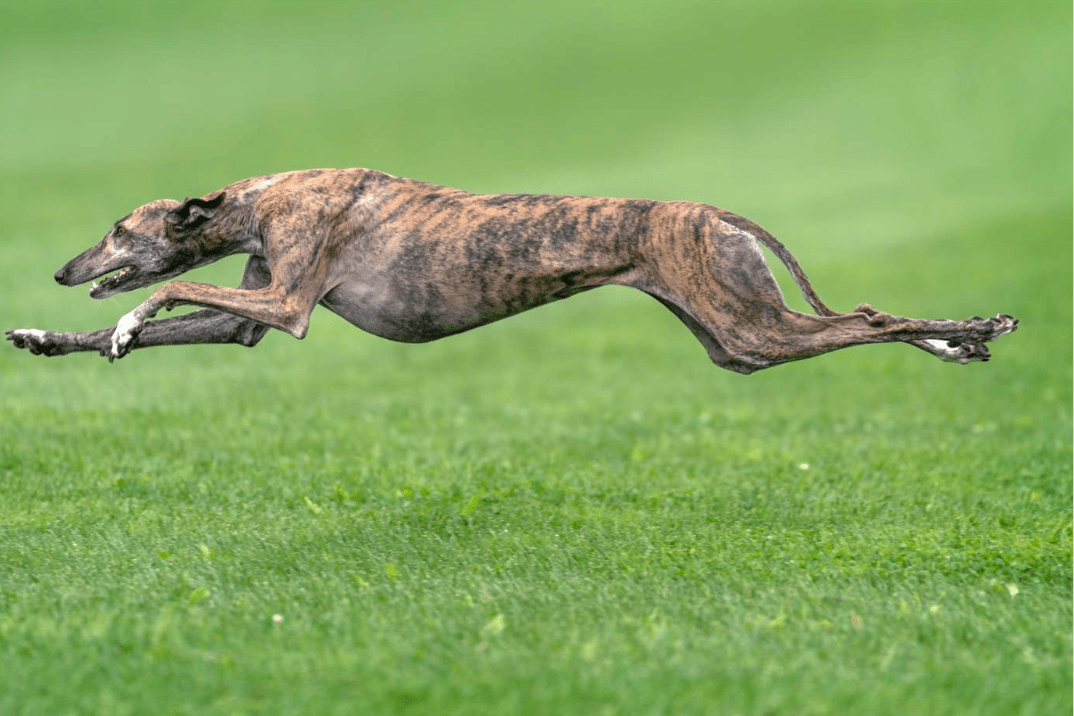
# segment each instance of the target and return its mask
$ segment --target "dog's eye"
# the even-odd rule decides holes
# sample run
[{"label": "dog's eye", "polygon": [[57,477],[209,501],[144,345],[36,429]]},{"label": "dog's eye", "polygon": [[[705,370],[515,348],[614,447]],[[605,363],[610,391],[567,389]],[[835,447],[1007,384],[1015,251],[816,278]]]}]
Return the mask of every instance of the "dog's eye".
[{"label": "dog's eye", "polygon": [[120,226],[116,226],[114,230],[114,237],[121,237],[128,232],[124,227]]}]

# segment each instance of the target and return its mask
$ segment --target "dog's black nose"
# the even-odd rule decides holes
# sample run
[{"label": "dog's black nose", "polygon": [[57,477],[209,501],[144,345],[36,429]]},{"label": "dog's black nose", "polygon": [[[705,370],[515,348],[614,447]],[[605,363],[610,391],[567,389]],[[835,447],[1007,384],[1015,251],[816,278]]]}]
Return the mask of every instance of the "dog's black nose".
[{"label": "dog's black nose", "polygon": [[55,273],[54,277],[57,283],[63,284],[66,277],[66,267],[60,269]]}]

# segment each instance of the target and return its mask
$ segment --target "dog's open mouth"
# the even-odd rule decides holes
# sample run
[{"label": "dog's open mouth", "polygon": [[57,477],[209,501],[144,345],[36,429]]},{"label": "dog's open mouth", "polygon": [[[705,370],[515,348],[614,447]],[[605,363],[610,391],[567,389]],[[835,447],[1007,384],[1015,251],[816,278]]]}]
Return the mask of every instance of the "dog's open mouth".
[{"label": "dog's open mouth", "polygon": [[103,298],[111,295],[117,291],[123,284],[136,275],[138,271],[136,267],[132,266],[127,266],[118,270],[118,272],[100,281],[94,281],[91,287],[89,294],[91,298]]}]

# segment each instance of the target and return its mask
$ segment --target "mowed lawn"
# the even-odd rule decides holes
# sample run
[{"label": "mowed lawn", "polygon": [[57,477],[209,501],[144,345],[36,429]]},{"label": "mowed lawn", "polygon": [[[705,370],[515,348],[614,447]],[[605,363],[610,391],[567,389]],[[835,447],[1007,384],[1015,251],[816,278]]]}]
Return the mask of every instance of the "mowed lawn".
[{"label": "mowed lawn", "polygon": [[[410,346],[375,339],[319,308],[305,341],[274,332],[255,349],[204,346],[138,351],[113,365],[92,354],[43,359],[0,345],[0,714],[1069,714],[1071,710],[1071,17],[1068,3],[302,3],[0,4],[0,328],[93,329],[108,326],[149,294],[144,290],[99,302],[54,284],[51,274],[141,202],[203,194],[245,176],[315,166],[363,166],[477,191],[545,192],[699,200],[752,217],[789,245],[828,304],[847,311],[863,300],[900,315],[959,318],[1008,312],[1021,318],[1020,331],[995,343],[989,364],[947,365],[907,345],[861,347],[743,377],[713,367],[687,330],[653,300],[625,289],[603,289],[444,341]],[[233,286],[243,262],[234,258],[195,275]],[[789,302],[805,305],[780,267]]]}]

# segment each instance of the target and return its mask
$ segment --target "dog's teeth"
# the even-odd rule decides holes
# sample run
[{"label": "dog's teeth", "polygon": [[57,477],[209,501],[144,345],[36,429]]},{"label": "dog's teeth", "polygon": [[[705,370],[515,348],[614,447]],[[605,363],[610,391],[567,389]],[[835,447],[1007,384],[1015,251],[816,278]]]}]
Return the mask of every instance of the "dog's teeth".
[{"label": "dog's teeth", "polygon": [[92,283],[91,290],[96,290],[99,286],[99,284],[95,281]]}]

